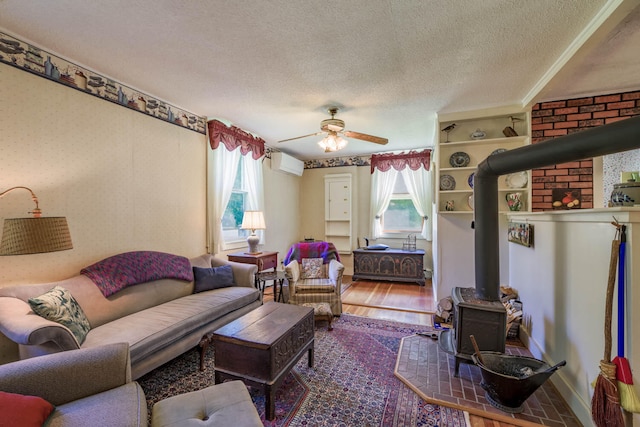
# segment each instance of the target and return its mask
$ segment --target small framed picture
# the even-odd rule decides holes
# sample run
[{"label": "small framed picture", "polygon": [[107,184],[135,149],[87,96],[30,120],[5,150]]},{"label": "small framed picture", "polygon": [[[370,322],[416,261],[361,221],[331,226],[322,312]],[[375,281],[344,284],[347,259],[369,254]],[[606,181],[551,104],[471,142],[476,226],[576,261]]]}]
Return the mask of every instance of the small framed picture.
[{"label": "small framed picture", "polygon": [[508,241],[522,245],[530,248],[533,244],[533,226],[528,224],[528,223],[510,222],[508,228]]},{"label": "small framed picture", "polygon": [[577,209],[581,207],[581,189],[570,189],[556,188],[552,190],[553,210],[560,210]]}]

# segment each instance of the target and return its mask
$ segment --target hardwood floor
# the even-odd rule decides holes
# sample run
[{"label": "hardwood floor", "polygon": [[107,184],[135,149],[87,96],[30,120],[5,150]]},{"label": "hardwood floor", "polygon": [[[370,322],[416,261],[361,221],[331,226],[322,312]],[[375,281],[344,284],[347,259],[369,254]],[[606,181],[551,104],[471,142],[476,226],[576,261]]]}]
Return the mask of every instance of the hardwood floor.
[{"label": "hardwood floor", "polygon": [[[343,288],[343,312],[360,316],[414,324],[427,325],[432,325],[432,317],[437,303],[434,298],[430,279],[424,287],[414,284],[367,281],[358,281],[352,282],[351,276],[345,276],[343,282],[351,284]],[[470,414],[470,427],[515,427],[515,425],[477,416]],[[265,302],[273,300],[273,287],[268,287],[263,297]]]},{"label": "hardwood floor", "polygon": [[[350,284],[342,293],[343,305],[343,311],[347,313],[361,316],[408,323],[424,325],[432,325],[432,316],[435,310],[435,305],[432,288],[430,282],[425,287],[415,284],[367,281],[357,281]],[[350,283],[352,278],[346,277],[345,282]]]}]

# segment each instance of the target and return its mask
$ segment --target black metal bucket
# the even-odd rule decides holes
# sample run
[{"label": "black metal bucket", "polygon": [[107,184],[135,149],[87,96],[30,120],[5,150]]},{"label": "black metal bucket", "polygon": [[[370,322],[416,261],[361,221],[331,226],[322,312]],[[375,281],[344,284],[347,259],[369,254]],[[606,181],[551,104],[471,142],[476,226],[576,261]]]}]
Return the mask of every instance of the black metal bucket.
[{"label": "black metal bucket", "polygon": [[495,407],[505,412],[514,413],[522,413],[524,403],[557,369],[566,364],[565,360],[552,367],[544,361],[529,357],[509,355],[501,353],[481,351],[482,363],[476,353],[472,355],[473,361],[481,370],[483,380],[480,384],[485,391],[485,397]]}]

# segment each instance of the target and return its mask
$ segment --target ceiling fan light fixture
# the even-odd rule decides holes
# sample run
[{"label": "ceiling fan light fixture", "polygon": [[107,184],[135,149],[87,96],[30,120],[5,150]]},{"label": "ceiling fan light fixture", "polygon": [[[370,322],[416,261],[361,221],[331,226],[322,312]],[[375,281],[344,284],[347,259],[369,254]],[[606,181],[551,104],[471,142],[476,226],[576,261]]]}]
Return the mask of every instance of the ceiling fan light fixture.
[{"label": "ceiling fan light fixture", "polygon": [[329,131],[328,135],[319,142],[318,141],[318,145],[326,152],[332,152],[340,150],[346,147],[348,141],[341,137],[337,135],[336,131]]},{"label": "ceiling fan light fixture", "polygon": [[322,121],[320,126],[321,132],[291,138],[278,141],[280,143],[309,137],[319,135],[325,132],[329,135],[318,143],[326,153],[340,150],[346,147],[349,142],[336,134],[340,133],[349,138],[354,138],[360,140],[377,144],[384,145],[388,143],[388,139],[352,131],[346,130],[344,121],[335,118],[338,108],[332,107],[328,110],[331,115],[331,119],[326,119]]}]

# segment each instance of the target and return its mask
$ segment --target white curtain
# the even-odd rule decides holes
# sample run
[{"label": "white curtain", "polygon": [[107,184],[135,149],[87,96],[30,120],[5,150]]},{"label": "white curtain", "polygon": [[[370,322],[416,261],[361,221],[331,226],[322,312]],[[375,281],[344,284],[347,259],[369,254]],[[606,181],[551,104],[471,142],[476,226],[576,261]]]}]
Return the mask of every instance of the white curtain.
[{"label": "white curtain", "polygon": [[382,233],[382,223],[381,219],[382,215],[389,205],[394,188],[398,173],[399,172],[392,168],[385,172],[381,172],[379,169],[375,169],[372,175],[371,192],[371,202],[370,209],[372,216],[372,238],[376,239],[380,237]]},{"label": "white curtain", "polygon": [[[248,193],[246,210],[256,210],[264,212],[263,172],[263,158],[256,160],[249,154],[242,156],[245,179],[245,186]],[[264,230],[256,230],[256,234],[260,237],[260,243],[264,244]],[[234,151],[240,151],[238,148]]]},{"label": "white curtain", "polygon": [[207,150],[209,154],[208,159],[208,203],[210,211],[208,217],[209,238],[208,243],[209,252],[215,254],[225,250],[222,226],[222,219],[231,195],[241,154],[239,148],[232,151],[227,150],[222,144],[216,150]]},{"label": "white curtain", "polygon": [[421,233],[422,237],[429,241],[432,241],[432,221],[430,215],[432,207],[432,171],[427,171],[423,166],[416,170],[412,170],[406,166],[401,173],[408,191],[418,213],[424,219]]}]

